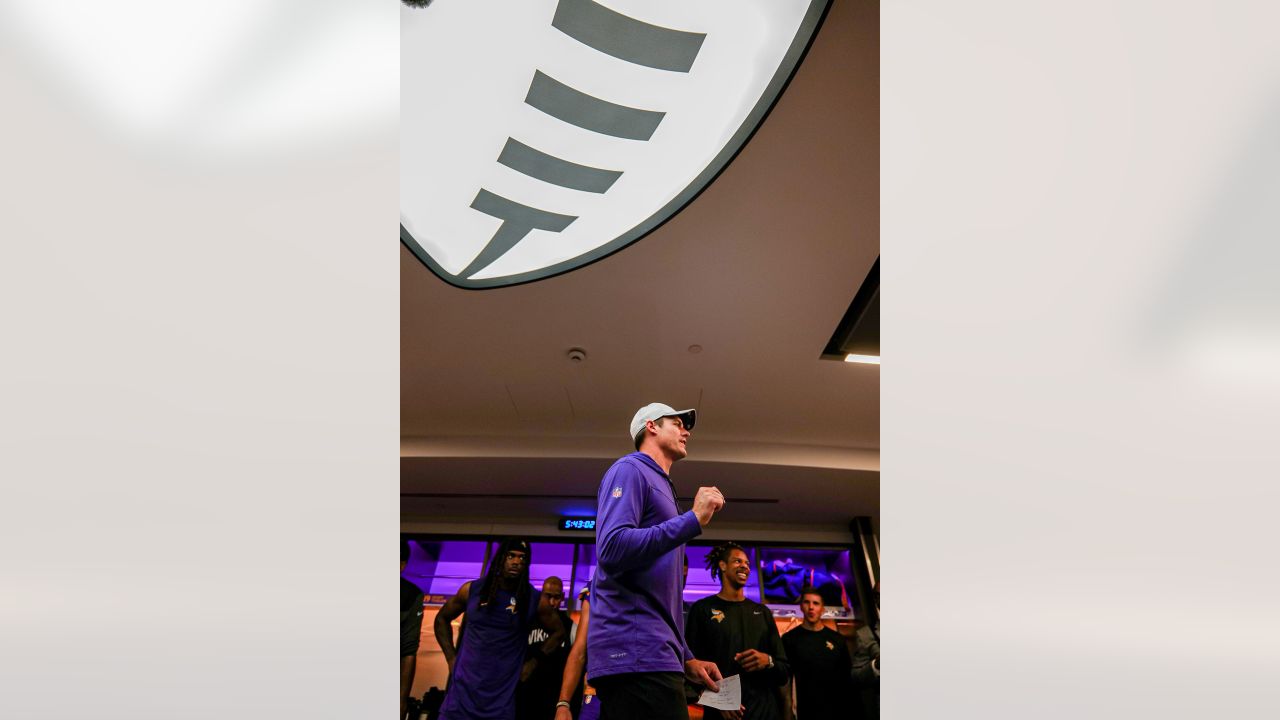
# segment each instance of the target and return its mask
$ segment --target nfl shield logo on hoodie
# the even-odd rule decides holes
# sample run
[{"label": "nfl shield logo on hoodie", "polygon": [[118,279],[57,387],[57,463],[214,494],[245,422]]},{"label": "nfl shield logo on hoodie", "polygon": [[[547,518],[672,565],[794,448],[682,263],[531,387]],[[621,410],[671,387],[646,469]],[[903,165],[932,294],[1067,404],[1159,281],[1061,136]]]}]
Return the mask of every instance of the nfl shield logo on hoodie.
[{"label": "nfl shield logo on hoodie", "polygon": [[746,143],[785,88],[818,29],[830,0],[466,0],[434,3],[423,9],[401,8],[401,242],[447,283],[466,288],[492,288],[528,282],[567,272],[604,257],[644,237],[684,207],[718,175]]}]

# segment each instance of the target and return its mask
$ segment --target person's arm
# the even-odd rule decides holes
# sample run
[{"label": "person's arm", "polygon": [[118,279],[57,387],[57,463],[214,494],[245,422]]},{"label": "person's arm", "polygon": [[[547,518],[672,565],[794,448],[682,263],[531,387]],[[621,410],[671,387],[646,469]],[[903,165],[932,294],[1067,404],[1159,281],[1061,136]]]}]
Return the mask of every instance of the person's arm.
[{"label": "person's arm", "polygon": [[780,720],[795,720],[793,701],[793,678],[785,684],[779,686],[773,689],[777,696],[777,700],[780,711]]},{"label": "person's arm", "polygon": [[[571,703],[574,696],[578,691],[585,665],[590,601],[583,598],[575,639],[569,653],[564,670],[558,701],[562,703]],[[563,705],[557,705],[556,714],[554,720],[572,720],[572,714],[570,708]]]},{"label": "person's arm", "polygon": [[791,675],[790,665],[787,664],[787,654],[779,643],[764,650],[758,650],[754,648],[737,653],[733,658],[742,668],[743,673],[763,673],[770,685],[780,685],[787,682]]},{"label": "person's arm", "polygon": [[539,624],[548,631],[549,635],[540,648],[541,654],[544,658],[554,652],[564,641],[567,636],[567,631],[562,622],[557,607],[540,603],[538,614]]},{"label": "person's arm", "polygon": [[765,614],[766,633],[765,650],[749,649],[736,654],[734,658],[745,672],[756,672],[763,673],[770,685],[780,686],[786,683],[790,676],[790,669],[785,650],[771,615]]},{"label": "person's arm", "polygon": [[617,575],[632,569],[650,564],[660,557],[701,534],[702,528],[697,516],[692,510],[650,527],[640,527],[644,512],[645,499],[649,489],[640,471],[626,463],[618,463],[606,475],[601,483],[597,530],[598,565],[611,575]]},{"label": "person's arm", "polygon": [[535,656],[526,660],[522,668],[520,682],[527,681],[538,664],[546,660],[550,654],[560,646],[567,634],[556,607],[539,601],[537,611],[538,624],[548,631],[548,637],[537,650]]},{"label": "person's arm", "polygon": [[407,703],[410,693],[416,669],[416,655],[402,656],[401,669],[400,692],[400,719],[404,720],[407,713]]},{"label": "person's arm", "polygon": [[456,594],[445,603],[437,614],[434,623],[434,632],[446,661],[450,677],[452,676],[456,654],[451,625],[452,620],[465,612],[471,583],[467,582],[462,585]]},{"label": "person's arm", "polygon": [[879,656],[879,643],[875,636],[871,631],[869,627],[866,627],[864,635],[865,645],[868,649],[869,653],[873,660],[878,660]]},{"label": "person's arm", "polygon": [[869,667],[874,677],[880,677],[879,662],[879,644],[878,640],[869,627],[864,627],[865,632],[864,637],[860,640],[865,640],[865,644],[870,655]]},{"label": "person's arm", "polygon": [[400,701],[401,705],[400,716],[402,720],[407,712],[407,701],[411,690],[416,669],[416,656],[420,645],[421,629],[423,618],[423,594],[417,594],[409,611],[402,616]]},{"label": "person's arm", "polygon": [[764,616],[767,625],[768,633],[768,642],[772,648],[770,652],[773,662],[773,668],[764,672],[771,672],[770,679],[772,684],[781,686],[787,683],[791,677],[791,665],[776,625],[770,612],[766,611]]}]

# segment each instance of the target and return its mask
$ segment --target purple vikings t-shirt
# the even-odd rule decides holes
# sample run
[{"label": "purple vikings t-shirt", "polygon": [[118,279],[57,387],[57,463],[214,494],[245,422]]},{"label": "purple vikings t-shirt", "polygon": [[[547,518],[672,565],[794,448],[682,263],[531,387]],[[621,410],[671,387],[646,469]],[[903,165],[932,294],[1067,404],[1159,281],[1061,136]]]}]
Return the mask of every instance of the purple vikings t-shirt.
[{"label": "purple vikings t-shirt", "polygon": [[530,586],[528,606],[522,616],[517,615],[515,595],[498,587],[493,602],[480,609],[482,579],[472,582],[465,612],[465,631],[456,657],[454,672],[438,717],[442,720],[512,720],[515,715],[515,691],[525,657],[528,634],[537,617],[539,594]]},{"label": "purple vikings t-shirt", "polygon": [[598,490],[597,533],[598,568],[591,585],[591,607],[587,654],[587,679],[632,672],[683,672],[684,662],[693,658],[684,640],[684,622],[681,600],[684,544],[703,531],[692,510],[679,514],[673,487],[666,473],[647,455],[637,452],[620,458],[606,473]]}]

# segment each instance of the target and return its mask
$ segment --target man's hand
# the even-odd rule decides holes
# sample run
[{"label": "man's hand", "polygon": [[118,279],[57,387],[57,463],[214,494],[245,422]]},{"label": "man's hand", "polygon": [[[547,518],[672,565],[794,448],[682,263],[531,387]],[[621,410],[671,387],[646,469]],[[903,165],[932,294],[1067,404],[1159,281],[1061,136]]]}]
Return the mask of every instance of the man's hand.
[{"label": "man's hand", "polygon": [[685,663],[685,676],[691,682],[698,685],[704,685],[713,692],[719,692],[718,682],[723,679],[719,670],[715,663],[696,659],[691,659]]},{"label": "man's hand", "polygon": [[740,705],[740,709],[736,711],[732,711],[720,710],[718,711],[724,720],[742,720],[744,716],[745,707]]},{"label": "man's hand", "polygon": [[537,665],[537,661],[531,658],[527,660],[523,665],[520,677],[520,682],[526,682],[532,674]]},{"label": "man's hand", "polygon": [[562,706],[558,706],[553,720],[573,720],[571,711],[568,707]]},{"label": "man's hand", "polygon": [[734,656],[734,660],[747,672],[752,672],[766,669],[772,661],[770,656],[757,650],[752,649],[738,653]]},{"label": "man's hand", "polygon": [[701,526],[707,526],[713,514],[721,509],[725,503],[724,497],[716,487],[700,487],[697,491],[694,500],[693,510]]},{"label": "man's hand", "polygon": [[456,656],[451,657],[446,657],[446,659],[448,670],[448,677],[452,678],[454,671],[455,664],[456,660]]}]

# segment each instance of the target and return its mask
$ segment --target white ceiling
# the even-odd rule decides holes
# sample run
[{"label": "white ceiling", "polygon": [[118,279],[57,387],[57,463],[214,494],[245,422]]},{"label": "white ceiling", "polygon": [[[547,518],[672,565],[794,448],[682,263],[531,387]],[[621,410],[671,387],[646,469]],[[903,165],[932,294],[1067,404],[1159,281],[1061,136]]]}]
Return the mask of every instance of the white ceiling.
[{"label": "white ceiling", "polygon": [[[840,526],[856,515],[879,515],[879,367],[821,360],[820,354],[879,253],[878,6],[872,2],[836,2],[790,86],[755,136],[721,176],[682,212],[636,244],[586,267],[551,279],[509,288],[466,290],[447,285],[401,247],[402,492],[590,496],[609,459],[632,450],[624,429],[636,408],[653,400],[700,410],[687,461],[676,465],[672,475],[682,494],[692,494],[693,483],[714,482],[743,498],[792,498],[775,505],[743,503],[735,521]],[[556,501],[405,498],[402,503],[403,520],[555,515]],[[573,364],[565,354],[573,346],[586,349],[587,360]]]}]

